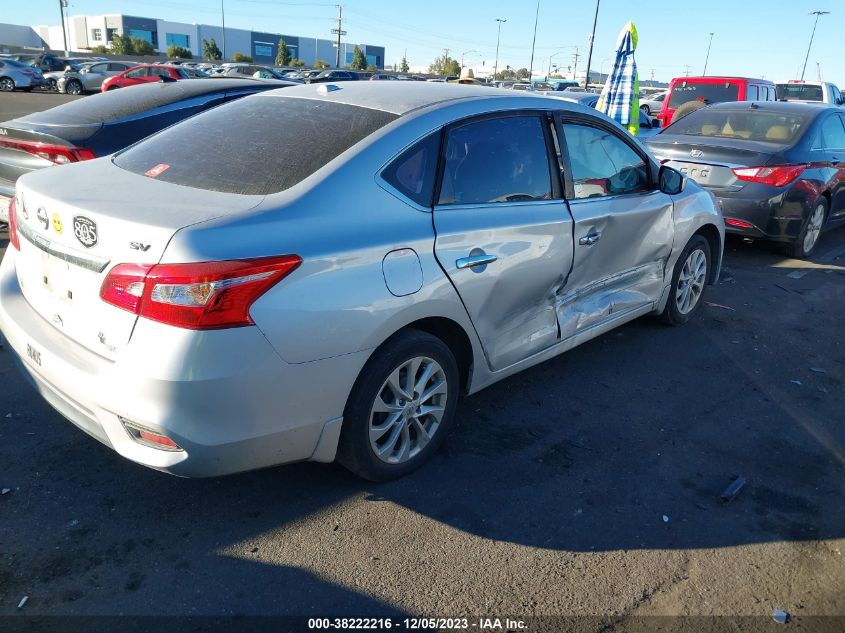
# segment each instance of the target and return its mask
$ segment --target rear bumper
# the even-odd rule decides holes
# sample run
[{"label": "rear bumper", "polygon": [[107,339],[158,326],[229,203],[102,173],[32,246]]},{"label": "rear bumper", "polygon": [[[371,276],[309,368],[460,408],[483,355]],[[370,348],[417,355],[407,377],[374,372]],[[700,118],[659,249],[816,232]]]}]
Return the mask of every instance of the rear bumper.
[{"label": "rear bumper", "polygon": [[[710,189],[720,202],[725,220],[726,232],[746,237],[783,242],[793,242],[799,235],[804,219],[809,212],[813,202],[809,196],[792,188],[777,188],[760,184],[752,184],[735,193],[725,193],[718,190]],[[731,220],[751,223],[750,227],[731,226]]]},{"label": "rear bumper", "polygon": [[[214,476],[302,460],[333,461],[342,414],[350,389],[369,353],[363,352],[309,363],[289,364],[280,359],[257,327],[201,332],[182,330],[139,319],[130,342],[114,363],[73,342],[34,311],[23,297],[14,269],[15,250],[9,248],[0,267],[0,327],[21,369],[40,394],[60,413],[82,430],[128,459],[158,470],[189,477]],[[170,438],[184,450],[171,452],[145,446],[132,439],[120,417]]]}]

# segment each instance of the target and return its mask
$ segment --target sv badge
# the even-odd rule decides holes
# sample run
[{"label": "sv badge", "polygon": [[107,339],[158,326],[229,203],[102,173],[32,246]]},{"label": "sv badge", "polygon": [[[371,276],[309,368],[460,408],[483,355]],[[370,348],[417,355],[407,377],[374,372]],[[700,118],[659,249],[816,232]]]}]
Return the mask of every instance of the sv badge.
[{"label": "sv badge", "polygon": [[139,250],[145,252],[151,248],[151,244],[145,244],[138,242],[130,242],[129,247],[133,250]]}]

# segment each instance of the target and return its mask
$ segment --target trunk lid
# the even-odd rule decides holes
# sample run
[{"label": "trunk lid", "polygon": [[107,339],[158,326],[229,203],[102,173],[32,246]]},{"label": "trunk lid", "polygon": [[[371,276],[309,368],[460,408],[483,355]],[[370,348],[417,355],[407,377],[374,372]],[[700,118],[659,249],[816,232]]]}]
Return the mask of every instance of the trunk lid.
[{"label": "trunk lid", "polygon": [[248,210],[263,200],[258,196],[240,196],[198,190],[162,182],[117,168],[107,158],[66,166],[59,170],[44,170],[27,175],[19,181],[17,218],[21,247],[16,260],[16,273],[25,298],[37,313],[71,339],[105,358],[115,360],[129,341],[137,316],[102,301],[99,296],[101,286],[111,268],[120,263],[154,264],[159,262],[171,238],[182,228],[221,216]]},{"label": "trunk lid", "polygon": [[747,183],[737,179],[732,170],[741,167],[763,166],[769,164],[782,148],[768,143],[730,139],[729,144],[723,139],[699,139],[695,137],[661,134],[648,141],[648,147],[658,160],[686,175],[700,185],[715,191],[740,191]]}]

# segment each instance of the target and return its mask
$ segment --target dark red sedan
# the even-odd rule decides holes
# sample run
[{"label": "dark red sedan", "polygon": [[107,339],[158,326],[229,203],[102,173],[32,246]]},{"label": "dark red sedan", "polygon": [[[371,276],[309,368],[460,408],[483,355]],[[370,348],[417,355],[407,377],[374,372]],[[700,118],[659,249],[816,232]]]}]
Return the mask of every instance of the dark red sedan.
[{"label": "dark red sedan", "polygon": [[151,64],[149,65],[141,65],[135,66],[105,80],[102,84],[101,91],[105,92],[109,90],[158,81],[163,80],[179,80],[191,78],[191,75],[184,69],[178,66],[170,65]]}]

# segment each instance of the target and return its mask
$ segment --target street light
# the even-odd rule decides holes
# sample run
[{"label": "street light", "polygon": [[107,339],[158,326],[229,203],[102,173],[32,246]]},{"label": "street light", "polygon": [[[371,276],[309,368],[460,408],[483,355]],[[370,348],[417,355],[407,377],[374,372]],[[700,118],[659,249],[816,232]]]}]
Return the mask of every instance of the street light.
[{"label": "street light", "polygon": [[831,12],[825,11],[821,11],[817,10],[817,11],[812,12],[808,15],[815,15],[816,17],[813,30],[811,36],[809,45],[803,68],[800,79],[803,80],[805,74],[807,63],[812,45],[816,29],[818,22],[820,16],[829,14]]},{"label": "street light", "polygon": [[551,73],[552,65],[552,59],[557,56],[564,53],[567,50],[573,47],[569,46],[561,49],[557,52],[553,53],[549,58],[548,67],[546,78],[547,81]]},{"label": "street light", "polygon": [[712,43],[714,34],[715,33],[711,32],[707,52],[704,68],[702,76],[706,76],[707,68],[709,60],[710,50],[711,52]]},{"label": "street light", "polygon": [[67,40],[66,27],[64,15],[64,9],[67,8],[68,3],[67,0],[59,0],[61,19],[63,37],[64,49],[64,53],[66,56],[69,55]]},{"label": "street light", "polygon": [[496,18],[498,25],[498,29],[496,51],[494,67],[493,81],[496,82],[499,47],[500,40],[501,28],[502,23],[507,22],[507,19]]},{"label": "street light", "polygon": [[468,50],[470,51],[466,51],[461,54],[461,67],[463,70],[464,66],[464,57],[466,54],[475,53],[479,53],[479,51],[477,50]]},{"label": "street light", "polygon": [[592,32],[589,41],[590,44],[586,68],[585,83],[585,89],[588,89],[590,78],[591,61],[592,57],[595,34],[600,4],[600,0],[596,0],[596,7]]},{"label": "street light", "polygon": [[221,0],[221,7],[222,29],[222,61],[226,61],[226,40],[225,25],[225,21],[224,0]]}]

